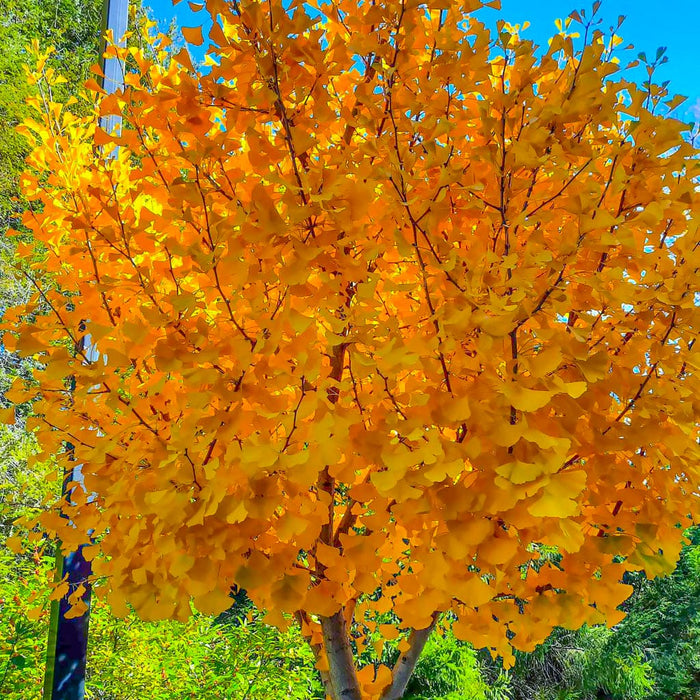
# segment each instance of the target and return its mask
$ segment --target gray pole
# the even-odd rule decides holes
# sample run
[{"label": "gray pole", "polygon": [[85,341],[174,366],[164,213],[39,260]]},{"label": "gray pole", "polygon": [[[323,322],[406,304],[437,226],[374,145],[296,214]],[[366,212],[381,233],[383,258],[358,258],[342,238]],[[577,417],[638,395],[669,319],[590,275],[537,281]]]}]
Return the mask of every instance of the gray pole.
[{"label": "gray pole", "polygon": [[[83,598],[89,609],[79,618],[65,618],[69,608],[67,596],[52,603],[47,652],[47,659],[43,694],[44,700],[83,700],[85,696],[85,680],[91,588],[87,581],[91,573],[91,564],[83,557],[82,547],[63,558],[59,549],[56,559],[56,579],[61,580],[66,574],[71,593],[81,583],[87,588]],[[121,44],[127,27],[129,0],[104,0],[103,32],[111,28],[116,43]],[[123,86],[123,67],[116,58],[106,59],[102,57],[106,41],[101,41],[100,64],[105,75],[102,85],[109,94]],[[63,495],[67,483],[73,481],[83,485],[81,465],[75,465],[71,470],[66,472],[63,484]],[[101,127],[108,132],[120,126],[120,116],[110,116],[101,119]],[[83,341],[86,354],[90,361],[95,361],[100,355],[87,335]],[[74,448],[68,443],[67,448],[69,452]]]}]

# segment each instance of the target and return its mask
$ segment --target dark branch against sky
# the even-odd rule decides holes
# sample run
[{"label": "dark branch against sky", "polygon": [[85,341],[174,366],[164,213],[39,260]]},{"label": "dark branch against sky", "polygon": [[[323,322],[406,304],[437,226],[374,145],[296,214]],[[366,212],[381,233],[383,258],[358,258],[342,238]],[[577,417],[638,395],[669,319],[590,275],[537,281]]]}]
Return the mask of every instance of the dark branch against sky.
[{"label": "dark branch against sky", "polygon": [[[700,121],[700,43],[697,39],[700,13],[699,0],[667,0],[661,4],[658,0],[603,0],[598,16],[603,20],[599,28],[607,32],[611,26],[617,26],[619,16],[624,14],[625,20],[620,31],[625,45],[632,43],[635,48],[634,52],[626,52],[629,60],[642,51],[652,61],[659,46],[667,47],[668,62],[657,69],[653,80],[658,83],[668,80],[670,93],[686,95],[689,99],[677,110],[676,117],[686,121]],[[566,17],[574,9],[585,9],[590,16],[591,4],[573,0],[536,0],[530,3],[519,0],[501,0],[501,10],[483,9],[477,15],[493,29],[500,18],[512,24],[531,23],[520,35],[543,47],[556,30],[555,19]],[[173,7],[171,0],[145,0],[164,29],[174,19],[179,26],[197,26],[209,17],[205,12],[193,12],[186,0]],[[640,83],[646,79],[646,73],[641,66],[630,76]],[[201,61],[207,45],[200,47],[191,47],[196,58]]]}]

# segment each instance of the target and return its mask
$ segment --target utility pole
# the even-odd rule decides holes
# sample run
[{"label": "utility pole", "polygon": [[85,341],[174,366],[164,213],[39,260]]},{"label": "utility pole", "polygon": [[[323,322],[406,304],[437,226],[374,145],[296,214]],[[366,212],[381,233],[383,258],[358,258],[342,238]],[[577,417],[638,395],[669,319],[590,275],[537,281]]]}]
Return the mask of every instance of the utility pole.
[{"label": "utility pole", "polygon": [[[83,546],[63,558],[59,546],[56,558],[56,571],[57,581],[67,576],[70,593],[81,584],[85,586],[83,600],[87,605],[87,611],[80,617],[66,618],[69,607],[68,594],[58,601],[52,602],[47,651],[47,656],[43,700],[85,700],[85,679],[91,592],[91,587],[87,579],[91,574],[91,564],[83,557]],[[104,74],[101,85],[110,94],[123,86],[124,69],[119,60],[115,58],[104,59],[103,55],[106,45],[104,33],[111,29],[116,44],[122,44],[128,21],[129,0],[104,0],[103,27],[100,55],[100,65]],[[67,494],[67,483],[72,482],[84,485],[80,464],[65,472],[63,484],[63,495]],[[89,362],[95,362],[100,355],[87,335],[82,343]],[[102,117],[100,126],[108,133],[120,126],[120,116]],[[72,445],[66,445],[69,452],[73,449]]]}]

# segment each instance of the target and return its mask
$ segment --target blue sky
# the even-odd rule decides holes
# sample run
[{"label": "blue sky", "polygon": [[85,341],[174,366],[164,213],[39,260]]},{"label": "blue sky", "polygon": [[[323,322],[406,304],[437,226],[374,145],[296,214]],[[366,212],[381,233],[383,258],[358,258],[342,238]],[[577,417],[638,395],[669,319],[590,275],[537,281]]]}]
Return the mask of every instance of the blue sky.
[{"label": "blue sky", "polygon": [[[680,93],[690,98],[676,113],[679,118],[690,121],[700,121],[700,42],[698,38],[698,14],[700,3],[695,0],[604,0],[597,16],[603,18],[602,28],[607,29],[611,24],[616,25],[620,13],[626,17],[620,32],[626,43],[634,44],[636,53],[643,50],[651,59],[659,46],[667,46],[668,63],[660,67],[655,77],[656,83],[668,80],[670,93]],[[572,0],[502,0],[501,11],[486,9],[480,11],[482,20],[493,26],[499,17],[513,24],[522,24],[529,20],[530,26],[522,35],[543,46],[556,30],[554,20],[568,16],[571,10],[584,8],[589,14],[591,3]],[[192,12],[186,0],[173,7],[171,0],[146,0],[145,4],[150,5],[154,16],[166,25],[174,18],[180,26],[196,26],[207,14]],[[636,80],[645,80],[645,73],[637,72]]]}]

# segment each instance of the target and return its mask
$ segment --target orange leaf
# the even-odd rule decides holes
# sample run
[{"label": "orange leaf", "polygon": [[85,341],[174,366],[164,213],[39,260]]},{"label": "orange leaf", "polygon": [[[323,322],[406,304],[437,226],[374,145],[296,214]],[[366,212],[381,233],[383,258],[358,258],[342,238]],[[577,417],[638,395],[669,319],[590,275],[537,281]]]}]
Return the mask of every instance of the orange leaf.
[{"label": "orange leaf", "polygon": [[190,44],[198,46],[202,45],[203,41],[203,37],[201,25],[195,27],[182,27],[181,31],[186,41]]}]

